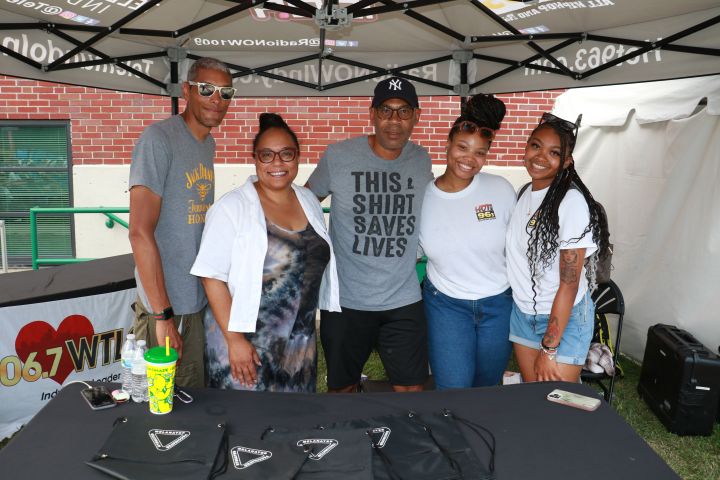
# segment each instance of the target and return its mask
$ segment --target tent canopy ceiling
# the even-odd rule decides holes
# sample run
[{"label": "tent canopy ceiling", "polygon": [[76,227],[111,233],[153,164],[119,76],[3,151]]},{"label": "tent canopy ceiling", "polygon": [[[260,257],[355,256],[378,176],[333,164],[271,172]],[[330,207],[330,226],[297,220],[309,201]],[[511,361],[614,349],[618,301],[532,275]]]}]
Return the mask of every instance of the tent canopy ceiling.
[{"label": "tent canopy ceiling", "polygon": [[191,60],[200,56],[213,56],[229,63],[242,96],[368,95],[373,82],[391,73],[413,79],[422,95],[470,94],[481,91],[497,93],[637,82],[720,73],[720,7],[717,0],[542,0],[526,1],[494,0],[410,0],[402,3],[391,0],[270,0],[43,0],[5,0],[0,7],[0,74],[128,91],[178,95],[177,83]]}]

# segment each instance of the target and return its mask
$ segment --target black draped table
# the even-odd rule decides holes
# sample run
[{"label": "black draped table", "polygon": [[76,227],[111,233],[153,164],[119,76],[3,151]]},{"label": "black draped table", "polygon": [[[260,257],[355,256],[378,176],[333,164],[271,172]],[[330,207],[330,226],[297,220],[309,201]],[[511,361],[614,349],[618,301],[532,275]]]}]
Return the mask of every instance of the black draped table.
[{"label": "black draped table", "polygon": [[[547,394],[556,387],[592,396],[594,391],[584,385],[561,383],[537,383],[475,389],[416,393],[308,394],[259,393],[205,389],[188,389],[195,401],[187,405],[176,401],[172,416],[179,420],[204,418],[227,422],[229,432],[261,430],[270,425],[305,428],[342,420],[408,412],[437,412],[445,408],[492,431],[497,443],[495,470],[497,480],[516,479],[565,479],[608,480],[651,478],[655,480],[680,478],[613,409],[603,402],[595,412],[589,412],[546,401]],[[81,397],[82,384],[73,384],[66,387],[35,416],[32,420],[0,453],[0,477],[17,479],[41,479],[56,478],[95,479],[110,478],[83,463],[96,453],[110,432],[116,417],[130,415],[151,415],[146,404],[126,404],[100,411],[92,411]],[[467,438],[480,459],[487,465],[488,449],[476,435],[466,434]]]}]

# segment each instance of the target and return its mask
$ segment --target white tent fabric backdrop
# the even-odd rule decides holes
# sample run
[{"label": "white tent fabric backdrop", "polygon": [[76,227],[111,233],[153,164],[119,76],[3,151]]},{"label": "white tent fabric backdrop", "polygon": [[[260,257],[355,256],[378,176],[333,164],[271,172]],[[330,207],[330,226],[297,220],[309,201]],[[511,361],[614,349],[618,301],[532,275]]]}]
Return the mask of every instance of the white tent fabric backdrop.
[{"label": "white tent fabric backdrop", "polygon": [[[558,98],[553,112],[572,121],[582,111],[583,120],[575,155],[578,172],[608,213],[612,241],[615,245],[612,277],[625,295],[626,311],[621,351],[642,360],[648,328],[657,323],[673,324],[690,332],[709,349],[716,351],[720,343],[720,296],[717,289],[720,284],[720,76],[623,86],[599,87],[568,91]],[[707,98],[707,105],[695,112],[701,98]]]}]

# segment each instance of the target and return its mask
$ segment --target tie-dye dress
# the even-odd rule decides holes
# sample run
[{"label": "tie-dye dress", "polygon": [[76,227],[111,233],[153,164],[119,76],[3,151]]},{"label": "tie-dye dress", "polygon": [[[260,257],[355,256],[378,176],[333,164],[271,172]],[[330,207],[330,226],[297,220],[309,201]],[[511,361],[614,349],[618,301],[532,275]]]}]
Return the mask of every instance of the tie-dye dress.
[{"label": "tie-dye dress", "polygon": [[210,314],[206,319],[206,327],[208,382],[210,387],[261,391],[316,392],[317,358],[315,318],[321,280],[330,256],[329,245],[315,231],[310,224],[302,231],[290,231],[267,221],[268,248],[264,262],[261,300],[255,333],[245,333],[246,337],[254,346],[262,363],[257,372],[258,383],[255,387],[244,387],[231,376],[226,342],[220,329]]}]

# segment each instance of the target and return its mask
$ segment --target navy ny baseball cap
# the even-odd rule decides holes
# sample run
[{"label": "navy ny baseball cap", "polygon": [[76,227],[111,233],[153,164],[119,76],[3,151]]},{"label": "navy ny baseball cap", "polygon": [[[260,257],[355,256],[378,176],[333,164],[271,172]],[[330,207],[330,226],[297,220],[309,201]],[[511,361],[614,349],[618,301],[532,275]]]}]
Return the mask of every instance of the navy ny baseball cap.
[{"label": "navy ny baseball cap", "polygon": [[391,77],[378,83],[374,91],[374,95],[371,106],[376,107],[380,106],[384,101],[393,98],[405,100],[408,104],[414,108],[419,108],[418,98],[414,86],[407,80],[397,77]]}]

